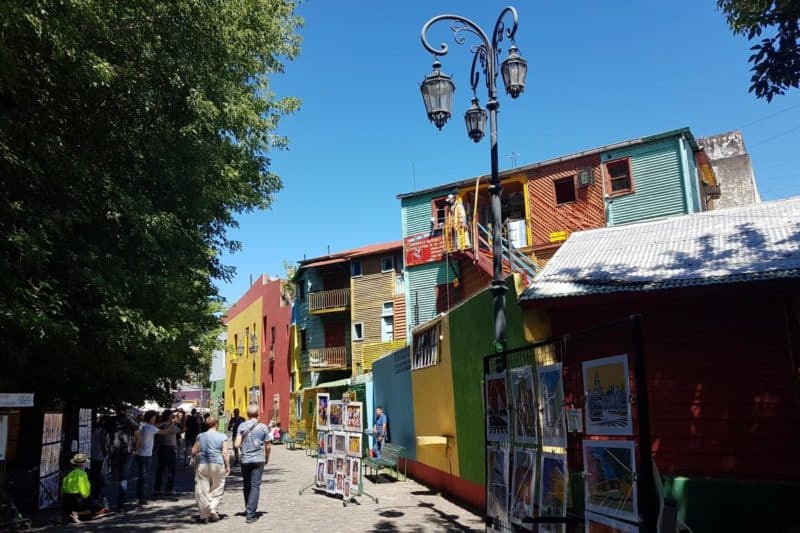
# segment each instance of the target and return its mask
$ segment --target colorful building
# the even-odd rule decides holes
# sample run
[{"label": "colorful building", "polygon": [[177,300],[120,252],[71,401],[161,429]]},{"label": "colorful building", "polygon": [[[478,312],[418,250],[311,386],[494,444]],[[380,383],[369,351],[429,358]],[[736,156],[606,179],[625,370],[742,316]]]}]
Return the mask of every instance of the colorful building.
[{"label": "colorful building", "polygon": [[290,353],[290,324],[292,309],[292,300],[284,292],[281,280],[262,275],[228,311],[225,320],[227,338],[226,351],[224,409],[227,416],[237,407],[244,414],[248,403],[259,403],[261,419],[281,421],[282,427],[289,427]]},{"label": "colorful building", "polygon": [[210,402],[209,404],[210,412],[220,419],[220,427],[226,427],[224,399],[226,367],[225,366],[225,353],[226,335],[224,331],[219,338],[223,348],[219,350],[215,350],[212,354],[211,368],[209,377],[210,385]]}]

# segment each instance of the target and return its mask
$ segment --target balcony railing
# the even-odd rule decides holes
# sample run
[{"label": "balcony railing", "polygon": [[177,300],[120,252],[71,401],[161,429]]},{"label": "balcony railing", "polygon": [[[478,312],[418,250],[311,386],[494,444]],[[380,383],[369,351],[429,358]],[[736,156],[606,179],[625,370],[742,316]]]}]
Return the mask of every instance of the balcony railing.
[{"label": "balcony railing", "polygon": [[350,288],[343,288],[332,290],[308,293],[308,307],[309,313],[320,313],[337,311],[347,309],[350,304]]},{"label": "balcony railing", "polygon": [[347,364],[347,349],[344,345],[337,347],[329,347],[317,349],[308,349],[308,355],[309,367],[314,370],[335,369],[346,368]]}]

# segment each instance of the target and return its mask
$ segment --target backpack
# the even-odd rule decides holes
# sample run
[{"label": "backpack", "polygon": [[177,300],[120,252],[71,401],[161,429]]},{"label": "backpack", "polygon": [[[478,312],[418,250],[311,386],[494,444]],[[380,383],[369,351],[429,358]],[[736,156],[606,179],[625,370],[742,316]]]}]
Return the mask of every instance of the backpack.
[{"label": "backpack", "polygon": [[135,443],[132,432],[129,426],[119,421],[117,421],[112,432],[107,433],[107,442],[108,458],[114,458],[129,455],[134,452],[133,448]]}]

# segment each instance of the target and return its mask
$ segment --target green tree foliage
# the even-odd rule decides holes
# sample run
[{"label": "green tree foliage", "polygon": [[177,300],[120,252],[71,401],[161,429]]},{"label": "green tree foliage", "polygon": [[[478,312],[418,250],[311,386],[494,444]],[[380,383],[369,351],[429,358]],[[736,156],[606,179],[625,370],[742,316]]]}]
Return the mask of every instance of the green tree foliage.
[{"label": "green tree foliage", "polygon": [[723,11],[734,34],[746,35],[749,40],[761,38],[760,43],[754,45],[751,49],[754,53],[749,57],[749,62],[753,64],[750,91],[755,93],[758,98],[764,98],[770,102],[775,95],[783,95],[788,88],[798,88],[800,81],[800,0],[718,0],[717,5]]},{"label": "green tree foliage", "polygon": [[268,208],[282,182],[270,169],[269,151],[286,146],[286,139],[275,133],[280,117],[298,108],[297,99],[276,97],[268,79],[299,52],[299,19],[290,0],[3,0],[0,5],[0,315],[0,390],[35,391],[44,403],[55,398],[85,406],[162,397],[175,382],[196,371],[203,353],[220,322],[212,303],[218,298],[213,279],[229,279],[233,271],[219,261],[221,250],[236,250],[239,244],[225,235],[237,212]]}]

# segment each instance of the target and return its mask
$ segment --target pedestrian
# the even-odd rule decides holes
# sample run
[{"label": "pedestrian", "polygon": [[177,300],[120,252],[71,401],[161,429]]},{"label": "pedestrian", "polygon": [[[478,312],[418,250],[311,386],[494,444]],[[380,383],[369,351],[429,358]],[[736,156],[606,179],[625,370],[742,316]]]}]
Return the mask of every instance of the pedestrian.
[{"label": "pedestrian", "polygon": [[106,444],[107,434],[109,430],[110,420],[108,416],[101,416],[97,422],[95,429],[92,435],[91,456],[89,477],[91,488],[91,499],[101,504],[104,508],[108,507],[107,495],[105,490],[106,484],[104,470],[104,466],[106,459]]},{"label": "pedestrian", "polygon": [[69,463],[74,467],[72,471],[64,477],[61,488],[62,498],[62,508],[65,515],[74,523],[81,523],[81,515],[92,514],[97,517],[107,514],[109,510],[90,498],[91,492],[91,484],[84,468],[89,461],[85,454],[78,453],[73,456]]},{"label": "pedestrian", "polygon": [[271,449],[270,437],[268,427],[258,420],[259,412],[259,404],[251,403],[247,409],[248,421],[239,424],[234,447],[240,449],[244,497],[246,509],[246,523],[254,523],[258,518],[256,512],[260,494],[260,486],[264,467],[268,462]]},{"label": "pedestrian", "polygon": [[381,455],[381,450],[383,443],[388,441],[388,420],[383,410],[383,406],[377,406],[375,412],[375,421],[373,427],[373,433],[375,441],[373,448],[374,456],[378,459]]},{"label": "pedestrian", "polygon": [[202,418],[202,420],[200,424],[200,433],[205,432],[207,431],[209,427],[208,422],[209,416],[210,418],[210,413],[205,413]]},{"label": "pedestrian", "polygon": [[144,419],[140,427],[140,436],[139,447],[136,454],[137,476],[137,494],[138,504],[143,505],[147,503],[145,499],[145,490],[147,482],[151,477],[153,465],[152,462],[154,443],[155,438],[159,431],[155,424],[157,413],[151,409],[144,414]]},{"label": "pedestrian", "polygon": [[[240,415],[240,411],[237,407],[233,411],[233,415],[228,424],[227,429],[231,434],[231,440],[235,441],[236,437],[238,433],[238,428],[244,420]],[[234,445],[234,462],[239,465],[239,449]]]},{"label": "pedestrian", "polygon": [[125,507],[130,469],[134,454],[139,447],[140,431],[134,420],[120,408],[115,416],[113,422],[113,430],[107,434],[106,445],[106,450],[113,482],[117,484],[115,511],[123,512]]},{"label": "pedestrian", "polygon": [[199,435],[192,449],[192,454],[196,460],[195,483],[195,497],[198,505],[201,522],[216,522],[220,518],[218,510],[224,491],[226,476],[230,474],[230,467],[227,440],[227,435],[217,431],[218,419],[210,415],[206,420],[209,429]]},{"label": "pedestrian", "polygon": [[185,446],[184,465],[187,465],[189,461],[189,454],[193,447],[198,434],[200,433],[200,426],[196,409],[192,409],[189,415],[186,419],[185,430]]},{"label": "pedestrian", "polygon": [[279,422],[278,420],[272,428],[270,437],[273,443],[277,444],[281,442],[282,433],[280,420]]},{"label": "pedestrian", "polygon": [[165,469],[167,473],[166,486],[166,493],[170,495],[174,494],[174,482],[176,470],[177,454],[177,435],[183,431],[183,428],[176,423],[179,417],[172,414],[169,410],[165,410],[162,414],[162,422],[159,433],[158,464],[156,471],[155,482],[155,495],[158,496],[164,495],[161,490]]}]

